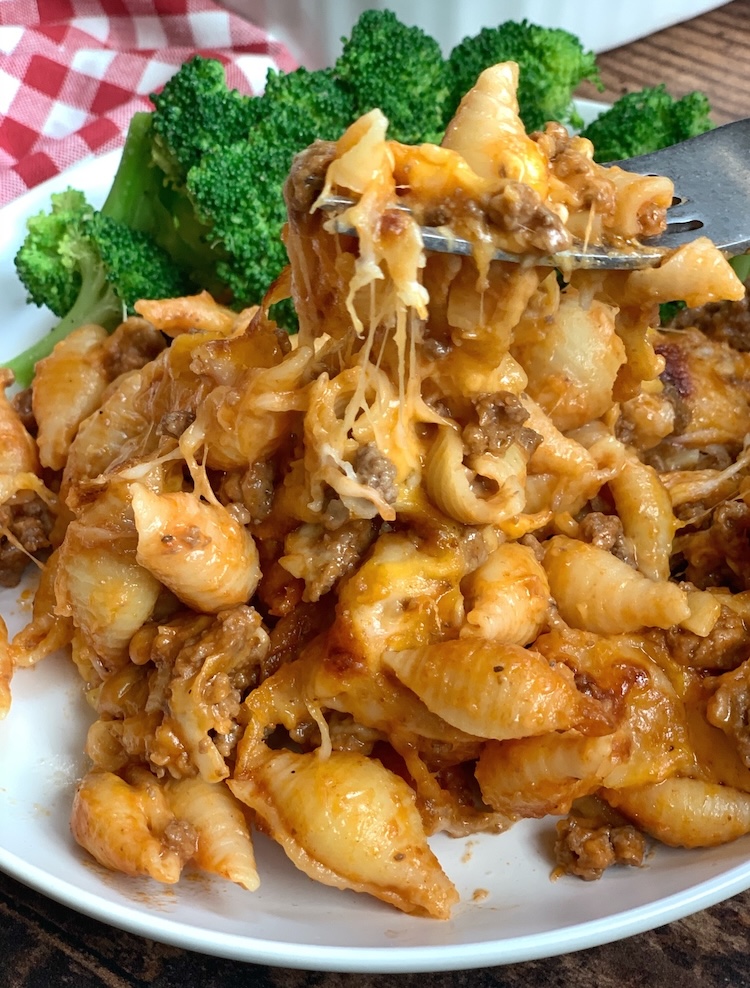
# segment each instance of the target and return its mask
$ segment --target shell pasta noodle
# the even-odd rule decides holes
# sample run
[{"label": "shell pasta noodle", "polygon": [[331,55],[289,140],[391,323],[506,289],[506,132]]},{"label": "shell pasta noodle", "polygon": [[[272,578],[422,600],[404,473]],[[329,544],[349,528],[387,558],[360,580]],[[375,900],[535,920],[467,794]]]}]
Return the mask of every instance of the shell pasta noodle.
[{"label": "shell pasta noodle", "polygon": [[[706,328],[659,326],[659,303],[683,298],[692,306],[743,298],[744,287],[714,245],[702,238],[643,270],[552,269],[540,260],[578,241],[631,246],[662,229],[673,189],[669,180],[595,165],[592,144],[554,124],[527,135],[518,116],[515,63],[487,69],[464,99],[441,145],[404,146],[388,139],[386,117],[377,109],[356,120],[337,142],[317,142],[297,155],[286,183],[288,267],[259,307],[236,313],[207,295],[142,302],[112,335],[89,325],[73,332],[40,363],[31,391],[0,397],[1,576],[11,586],[32,559],[41,572],[30,621],[14,638],[0,637],[0,709],[9,709],[13,673],[62,648],[69,650],[93,715],[85,743],[90,769],[77,787],[70,820],[74,837],[103,867],[172,884],[192,868],[238,883],[250,895],[265,879],[254,858],[253,833],[267,833],[301,872],[334,888],[357,890],[419,917],[449,918],[459,894],[430,845],[431,835],[500,834],[522,818],[547,818],[558,837],[549,872],[594,879],[612,865],[644,865],[651,842],[690,847],[712,846],[750,831],[750,558],[746,544],[750,524],[750,357]],[[474,244],[471,257],[426,253],[420,225],[447,226]],[[291,337],[274,325],[272,305],[289,297],[297,310],[300,331]],[[331,193],[350,199],[341,227],[321,205]],[[491,259],[496,247],[523,255],[520,264]]]}]

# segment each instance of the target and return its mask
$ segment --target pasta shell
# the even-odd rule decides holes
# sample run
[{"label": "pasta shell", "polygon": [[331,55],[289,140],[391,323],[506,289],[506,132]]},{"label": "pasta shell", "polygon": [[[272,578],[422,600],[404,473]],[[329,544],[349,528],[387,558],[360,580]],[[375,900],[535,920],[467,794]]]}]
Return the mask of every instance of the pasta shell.
[{"label": "pasta shell", "polygon": [[632,542],[637,569],[651,580],[667,580],[670,575],[670,562],[675,534],[679,526],[674,514],[670,495],[655,469],[644,463],[624,444],[611,435],[607,434],[593,442],[589,449],[601,471],[607,471],[609,491],[615,503],[616,513],[622,524],[624,535]]},{"label": "pasta shell", "polygon": [[630,633],[645,627],[671,628],[690,618],[691,612],[686,593],[675,584],[665,581],[652,581],[606,550],[562,536],[555,536],[547,545],[543,563],[552,593],[562,617],[571,627],[606,635]]},{"label": "pasta shell", "polygon": [[60,553],[55,582],[58,614],[71,617],[106,668],[111,669],[126,661],[131,637],[151,615],[161,588],[154,576],[136,562],[131,553],[120,552],[105,545],[86,546],[77,537],[79,530],[85,535],[85,527],[76,522],[70,525]]},{"label": "pasta shell", "polygon": [[404,911],[446,919],[459,895],[441,868],[427,842],[412,790],[407,784],[378,761],[353,752],[334,751],[326,759],[315,753],[299,754],[284,750],[270,752],[254,766],[248,777],[227,782],[235,795],[254,810],[267,832],[279,843],[296,866],[313,879],[334,887],[368,893]]},{"label": "pasta shell", "polygon": [[572,674],[563,666],[552,667],[538,652],[508,643],[496,643],[474,638],[465,638],[398,652],[386,652],[383,663],[433,711],[454,727],[478,737],[499,739],[518,738],[569,728],[580,722],[591,703],[576,690]]},{"label": "pasta shell", "polygon": [[149,786],[132,786],[118,776],[108,772],[91,772],[79,784],[74,799],[71,820],[71,829],[75,840],[105,867],[133,876],[143,875],[168,884],[178,882],[183,863],[180,855],[162,840],[162,835],[173,816],[155,779]]},{"label": "pasta shell", "polygon": [[670,778],[660,783],[621,790],[603,789],[601,793],[608,803],[629,818],[640,828],[663,843],[673,846],[690,848],[715,846],[735,839],[750,832],[750,795],[728,786],[691,778]]},{"label": "pasta shell", "polygon": [[461,636],[477,635],[487,639],[525,645],[534,641],[544,625],[550,610],[550,590],[545,572],[531,549],[518,543],[504,543],[492,552],[486,561],[461,582],[467,611],[465,623],[461,629]]},{"label": "pasta shell", "polygon": [[602,778],[612,764],[613,737],[587,738],[573,731],[562,735],[556,733],[515,740],[486,743],[478,760],[475,773],[484,800],[495,810],[516,818],[539,818],[548,814],[560,815],[569,812],[573,800],[594,792],[600,787]]},{"label": "pasta shell", "polygon": [[132,504],[138,536],[137,560],[185,603],[198,611],[211,613],[246,602],[253,594],[260,576],[257,548],[251,535],[219,504],[210,504],[187,492],[157,494],[141,484],[132,484]]},{"label": "pasta shell", "polygon": [[37,441],[41,464],[56,470],[62,469],[65,465],[70,447],[80,423],[98,408],[108,382],[102,345],[109,335],[101,326],[85,325],[73,331],[54,347],[53,352],[36,365],[32,394],[33,411],[38,427]]},{"label": "pasta shell", "polygon": [[666,302],[676,297],[684,300],[691,308],[721,299],[741,300],[745,295],[745,287],[717,247],[706,237],[697,237],[670,253],[661,264],[655,267],[629,273],[624,288],[622,302],[649,298],[654,302]]},{"label": "pasta shell", "polygon": [[39,465],[37,446],[33,438],[27,430],[5,394],[5,390],[12,378],[11,372],[0,369],[0,475],[13,475],[36,472]]},{"label": "pasta shell", "polygon": [[[464,448],[462,438],[456,430],[449,426],[442,426],[428,453],[424,479],[431,500],[449,517],[465,524],[501,524],[524,511],[527,453],[515,442],[501,455],[486,454],[474,457],[471,466],[464,465]],[[482,482],[489,484],[495,491],[486,497],[477,492]]]},{"label": "pasta shell", "polygon": [[513,62],[505,62],[487,68],[480,74],[475,86],[463,99],[445,134],[443,146],[459,152],[477,174],[486,180],[489,192],[499,187],[508,179],[521,181],[535,189],[542,196],[546,195],[548,186],[548,164],[539,146],[528,137],[518,113],[516,91],[519,67]]},{"label": "pasta shell", "polygon": [[625,361],[625,349],[615,330],[616,308],[597,299],[582,304],[576,289],[569,287],[562,296],[557,310],[552,314],[544,313],[527,318],[516,328],[512,352],[528,375],[528,393],[542,408],[557,429],[567,432],[605,415],[613,405],[613,390],[619,369]]},{"label": "pasta shell", "polygon": [[450,538],[446,532],[443,538],[426,543],[405,533],[387,532],[381,535],[360,568],[340,584],[337,619],[341,637],[354,655],[364,657],[372,668],[377,668],[384,650],[415,647],[441,636],[445,628],[460,625],[463,617],[462,599],[457,585],[470,566],[469,557],[473,550],[469,539]]},{"label": "pasta shell", "polygon": [[189,824],[197,834],[197,849],[193,857],[193,863],[203,870],[218,875],[238,884],[250,891],[256,890],[260,884],[249,830],[242,806],[223,783],[211,784],[197,778],[185,778],[178,780],[169,780],[165,786],[168,802],[176,818]]}]

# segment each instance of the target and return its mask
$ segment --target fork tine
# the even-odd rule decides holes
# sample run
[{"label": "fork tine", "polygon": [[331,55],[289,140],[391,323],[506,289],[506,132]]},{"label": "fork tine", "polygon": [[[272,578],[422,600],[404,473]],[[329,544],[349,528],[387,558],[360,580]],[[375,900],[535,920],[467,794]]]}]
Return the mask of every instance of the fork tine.
[{"label": "fork tine", "polygon": [[743,119],[719,127],[680,143],[646,155],[611,163],[641,174],[659,174],[671,178],[675,186],[675,193],[682,201],[669,209],[667,230],[660,236],[648,241],[649,245],[673,248],[689,242],[699,235],[708,236],[718,247],[731,253],[740,253],[750,245],[750,217],[745,204],[750,201],[750,119]]},{"label": "fork tine", "polygon": [[[497,249],[492,256],[493,260],[552,267],[563,267],[571,265],[578,268],[636,269],[656,264],[663,255],[663,249],[646,247],[638,252],[618,252],[596,244],[586,248],[581,247],[559,252],[553,255],[517,255]],[[444,228],[420,227],[425,250],[469,257],[474,251],[474,246],[471,242],[452,233]],[[326,211],[340,211],[354,204],[353,200],[337,196],[319,202],[320,208]],[[333,227],[337,233],[356,236],[356,231],[339,216],[333,215],[332,220]]]}]

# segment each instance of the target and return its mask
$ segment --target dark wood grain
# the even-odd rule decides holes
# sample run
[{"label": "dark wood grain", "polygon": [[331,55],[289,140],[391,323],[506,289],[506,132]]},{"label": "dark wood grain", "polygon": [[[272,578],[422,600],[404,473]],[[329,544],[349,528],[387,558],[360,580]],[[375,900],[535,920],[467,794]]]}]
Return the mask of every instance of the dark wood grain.
[{"label": "dark wood grain", "polygon": [[[55,988],[69,984],[79,988],[145,986],[156,988],[236,988],[251,985],[261,988],[417,988],[427,984],[432,988],[672,988],[750,988],[750,891],[685,919],[623,941],[562,957],[476,971],[421,975],[352,975],[273,969],[202,956],[117,931],[89,920],[0,874],[0,988]],[[611,102],[624,92],[663,82],[675,96],[700,88],[709,95],[716,124],[750,115],[750,0],[734,0],[712,12],[598,56],[605,92],[583,86],[579,94]]]}]

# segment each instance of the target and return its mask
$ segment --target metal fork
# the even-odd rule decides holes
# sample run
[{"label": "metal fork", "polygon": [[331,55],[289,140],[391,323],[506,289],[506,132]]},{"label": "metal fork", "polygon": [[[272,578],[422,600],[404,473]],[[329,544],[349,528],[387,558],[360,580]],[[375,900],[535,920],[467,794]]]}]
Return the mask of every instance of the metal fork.
[{"label": "metal fork", "polygon": [[[667,228],[660,236],[642,241],[642,246],[634,251],[599,245],[579,246],[551,255],[534,257],[534,264],[558,267],[576,267],[616,269],[632,269],[653,266],[663,257],[665,251],[682,245],[700,235],[707,236],[722,250],[732,255],[743,253],[750,245],[750,117],[718,127],[678,144],[642,156],[611,162],[635,173],[666,176],[674,182],[675,196],[667,216]],[[467,255],[473,254],[473,244],[443,227],[422,227],[424,246],[429,251]],[[330,196],[319,205],[326,210],[342,212],[353,204],[353,200],[340,196]],[[497,250],[494,259],[518,262],[525,260],[525,256]],[[335,229],[342,233],[353,233],[352,228],[334,218]]]}]

